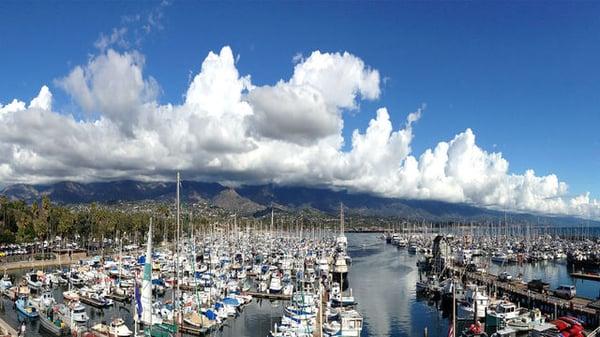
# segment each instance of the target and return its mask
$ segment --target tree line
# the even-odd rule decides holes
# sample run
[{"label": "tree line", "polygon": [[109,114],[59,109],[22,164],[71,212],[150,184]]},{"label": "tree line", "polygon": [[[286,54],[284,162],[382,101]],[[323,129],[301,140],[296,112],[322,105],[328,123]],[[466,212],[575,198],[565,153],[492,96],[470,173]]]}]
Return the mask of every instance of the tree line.
[{"label": "tree line", "polygon": [[148,230],[150,216],[154,214],[154,228],[155,238],[169,238],[169,208],[161,204],[154,212],[142,211],[124,211],[101,206],[94,203],[83,207],[68,207],[52,203],[48,196],[44,196],[38,201],[29,204],[22,200],[11,200],[4,196],[0,196],[0,244],[15,243],[22,243],[47,240],[51,241],[58,236],[65,240],[73,240],[78,236],[83,243],[98,241],[102,238],[114,238],[124,235],[129,238],[142,237]]}]

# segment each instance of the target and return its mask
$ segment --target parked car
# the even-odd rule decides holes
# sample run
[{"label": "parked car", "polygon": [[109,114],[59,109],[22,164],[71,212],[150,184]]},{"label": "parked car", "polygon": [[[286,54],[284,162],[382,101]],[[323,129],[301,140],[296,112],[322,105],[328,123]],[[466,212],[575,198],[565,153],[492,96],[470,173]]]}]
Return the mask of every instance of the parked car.
[{"label": "parked car", "polygon": [[554,294],[558,297],[559,297],[570,300],[576,296],[576,287],[573,285],[560,285],[554,292]]},{"label": "parked car", "polygon": [[503,272],[498,275],[498,280],[502,282],[509,282],[513,279],[512,275],[507,272]]}]

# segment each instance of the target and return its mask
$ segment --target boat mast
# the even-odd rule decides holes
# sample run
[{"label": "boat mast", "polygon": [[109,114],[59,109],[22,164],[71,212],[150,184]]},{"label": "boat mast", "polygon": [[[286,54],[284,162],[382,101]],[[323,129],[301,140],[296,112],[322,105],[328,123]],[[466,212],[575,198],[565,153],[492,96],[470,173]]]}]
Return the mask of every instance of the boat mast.
[{"label": "boat mast", "polygon": [[343,207],[343,203],[340,203],[340,222],[341,226],[340,229],[341,231],[340,236],[344,236],[344,218]]},{"label": "boat mast", "polygon": [[[177,233],[176,238],[177,242],[176,247],[177,251],[175,264],[176,272],[177,292],[178,297],[180,293],[179,270],[179,264],[180,246],[179,242],[180,238],[180,174],[181,173],[177,172],[176,195],[176,217]],[[177,311],[177,319],[179,324],[179,314],[178,305],[176,305],[175,308]]]}]

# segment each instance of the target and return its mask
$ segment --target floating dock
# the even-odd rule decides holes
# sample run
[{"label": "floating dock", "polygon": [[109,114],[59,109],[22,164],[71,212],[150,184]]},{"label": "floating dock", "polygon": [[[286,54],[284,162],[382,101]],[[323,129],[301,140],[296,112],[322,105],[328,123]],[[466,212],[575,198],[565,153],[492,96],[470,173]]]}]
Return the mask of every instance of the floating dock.
[{"label": "floating dock", "polygon": [[243,294],[252,296],[254,298],[259,298],[273,300],[290,300],[292,296],[288,295],[280,294],[275,294],[260,292],[255,292],[247,291],[249,292],[244,292]]},{"label": "floating dock", "polygon": [[570,274],[571,277],[575,278],[588,280],[599,281],[600,283],[600,274],[590,273],[579,273],[575,272]]}]

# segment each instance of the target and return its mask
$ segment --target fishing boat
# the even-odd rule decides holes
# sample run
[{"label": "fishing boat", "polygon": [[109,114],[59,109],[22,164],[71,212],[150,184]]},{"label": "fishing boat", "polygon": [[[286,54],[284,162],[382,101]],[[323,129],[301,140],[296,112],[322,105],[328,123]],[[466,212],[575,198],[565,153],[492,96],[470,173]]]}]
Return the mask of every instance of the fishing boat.
[{"label": "fishing boat", "polygon": [[56,301],[53,296],[51,291],[47,290],[45,290],[38,296],[31,299],[32,304],[40,311],[44,311],[47,308],[51,307],[56,304]]},{"label": "fishing boat", "polygon": [[24,297],[20,297],[15,303],[17,310],[27,317],[30,318],[37,318],[39,317],[39,313],[37,309],[36,309],[28,298]]},{"label": "fishing boat", "polygon": [[499,302],[496,307],[492,309],[487,311],[485,318],[486,327],[490,328],[495,327],[501,327],[506,325],[506,321],[518,318],[522,314],[517,308],[515,304],[509,301],[504,300]]},{"label": "fishing boat", "polygon": [[545,317],[542,315],[540,310],[536,308],[530,312],[520,315],[516,318],[506,320],[507,326],[517,331],[531,331],[537,326],[543,325],[546,321]]},{"label": "fishing boat", "polygon": [[58,308],[51,307],[47,307],[46,309],[40,317],[39,321],[41,326],[46,330],[56,336],[64,336],[69,334],[70,329],[67,323],[63,321],[58,313]]}]

